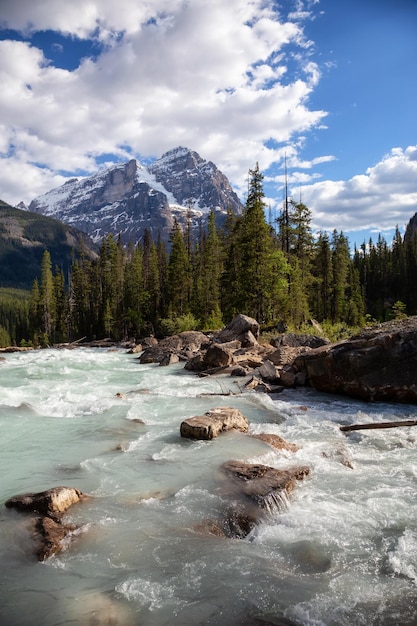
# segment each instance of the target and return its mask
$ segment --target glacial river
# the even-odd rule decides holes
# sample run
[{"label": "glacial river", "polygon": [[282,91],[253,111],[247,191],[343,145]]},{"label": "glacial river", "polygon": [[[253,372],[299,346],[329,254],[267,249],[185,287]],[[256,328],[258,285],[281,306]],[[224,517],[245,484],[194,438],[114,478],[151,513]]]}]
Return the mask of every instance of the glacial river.
[{"label": "glacial river", "polygon": [[[0,626],[201,626],[303,625],[330,626],[416,625],[417,616],[417,428],[358,431],[345,436],[338,427],[344,424],[415,418],[416,407],[407,405],[367,404],[347,398],[320,394],[308,389],[288,390],[274,396],[253,392],[241,392],[242,380],[229,377],[199,378],[178,366],[139,365],[136,356],[122,351],[81,349],[73,350],[48,350],[9,354],[0,366]],[[201,531],[207,521],[219,519],[228,505],[221,464],[231,458],[282,468],[300,464],[311,467],[310,477],[301,482],[283,507],[270,510],[266,518],[244,539],[221,538]],[[74,486],[93,497],[69,509],[65,519],[82,526],[67,550],[41,563],[32,558],[27,516],[5,508],[4,502],[13,495],[44,490],[59,485]],[[276,451],[263,442],[240,432],[227,433],[212,441],[191,441],[180,438],[180,421],[218,406],[238,407],[250,421],[250,434],[274,433],[299,446],[297,453]]]}]

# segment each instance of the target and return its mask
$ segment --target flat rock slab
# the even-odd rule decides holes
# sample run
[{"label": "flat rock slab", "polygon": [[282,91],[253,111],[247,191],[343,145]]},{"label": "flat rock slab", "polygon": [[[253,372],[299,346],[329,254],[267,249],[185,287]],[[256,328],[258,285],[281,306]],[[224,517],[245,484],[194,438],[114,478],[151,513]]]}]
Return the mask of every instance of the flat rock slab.
[{"label": "flat rock slab", "polygon": [[36,513],[44,515],[54,515],[63,513],[72,505],[78,502],[85,497],[78,489],[71,487],[55,487],[42,492],[24,494],[15,496],[6,501],[5,506],[8,508],[13,508],[21,512]]},{"label": "flat rock slab", "polygon": [[227,407],[217,407],[209,411],[202,416],[196,416],[185,420],[181,423],[180,430],[182,437],[187,438],[205,440],[210,440],[218,436],[220,433],[232,430],[237,430],[243,432],[247,432],[249,427],[248,420],[238,409]]}]

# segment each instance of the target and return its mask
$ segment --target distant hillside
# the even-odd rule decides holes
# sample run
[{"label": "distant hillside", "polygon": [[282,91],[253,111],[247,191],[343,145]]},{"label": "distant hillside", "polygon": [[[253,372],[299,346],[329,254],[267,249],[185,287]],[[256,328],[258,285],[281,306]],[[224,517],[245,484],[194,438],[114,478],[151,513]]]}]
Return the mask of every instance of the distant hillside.
[{"label": "distant hillside", "polygon": [[35,278],[40,276],[42,255],[47,248],[50,253],[53,267],[57,266],[63,269],[66,276],[72,260],[73,252],[78,249],[82,241],[89,254],[94,255],[94,244],[88,236],[74,228],[51,218],[15,208],[0,200],[0,287],[13,287],[23,289],[31,288]]}]

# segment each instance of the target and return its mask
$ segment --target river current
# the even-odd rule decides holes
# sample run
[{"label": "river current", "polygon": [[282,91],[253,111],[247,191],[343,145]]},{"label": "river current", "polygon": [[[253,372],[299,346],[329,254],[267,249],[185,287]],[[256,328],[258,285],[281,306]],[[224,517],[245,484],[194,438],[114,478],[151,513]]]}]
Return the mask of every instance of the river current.
[{"label": "river current", "polygon": [[[47,350],[9,354],[0,364],[0,526],[0,625],[5,626],[140,626],[228,626],[275,625],[344,626],[404,625],[417,623],[417,428],[340,432],[339,425],[414,418],[415,406],[364,403],[303,388],[272,395],[242,390],[242,380],[227,376],[200,378],[178,366],[139,365],[137,357],[122,351],[79,349],[74,350]],[[280,468],[301,464],[310,466],[311,473],[284,502],[270,510],[265,519],[244,539],[221,538],[201,531],[207,520],[217,520],[227,505],[221,463],[232,459],[260,463]],[[93,497],[69,509],[65,519],[81,526],[67,550],[40,563],[32,558],[27,516],[5,508],[4,502],[13,495],[44,490],[60,484],[75,487]],[[298,452],[280,452],[244,433],[230,432],[210,441],[192,441],[180,438],[180,424],[184,418],[202,414],[214,406],[238,407],[250,422],[249,434],[274,433],[299,446]]]}]

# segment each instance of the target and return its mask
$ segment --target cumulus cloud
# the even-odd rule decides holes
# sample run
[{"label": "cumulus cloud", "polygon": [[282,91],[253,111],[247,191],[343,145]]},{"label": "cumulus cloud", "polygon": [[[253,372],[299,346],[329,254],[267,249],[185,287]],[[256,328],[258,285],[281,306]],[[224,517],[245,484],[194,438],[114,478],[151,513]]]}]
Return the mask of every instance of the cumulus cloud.
[{"label": "cumulus cloud", "polygon": [[[273,2],[237,0],[151,0],[147,1],[125,0],[115,4],[112,0],[44,0],[41,4],[28,0],[6,0],[2,5],[2,25],[25,33],[52,30],[78,38],[94,38],[103,44],[97,57],[82,59],[74,71],[54,67],[42,51],[26,41],[0,41],[0,118],[5,129],[0,129],[0,156],[16,163],[30,163],[43,169],[40,179],[46,181],[45,172],[91,172],[97,169],[96,159],[103,154],[114,154],[117,158],[156,157],[177,145],[186,145],[212,160],[227,174],[238,189],[243,186],[247,171],[258,160],[265,169],[281,158],[280,145],[295,141],[296,135],[319,125],[327,113],[309,108],[308,99],[320,76],[318,68],[304,53],[308,46],[303,34],[300,15],[295,22],[279,14]],[[298,63],[297,79],[288,75],[286,60],[289,53]],[[31,199],[30,190],[16,188],[6,200]],[[1,167],[0,190],[4,196],[6,179]]]},{"label": "cumulus cloud", "polygon": [[397,225],[404,226],[417,210],[417,145],[405,148],[394,148],[375,165],[367,169],[365,173],[357,175],[346,181],[322,181],[303,186],[303,200],[313,212],[315,224],[323,229],[331,230],[335,227],[346,232],[362,229],[381,231],[391,229]]}]

